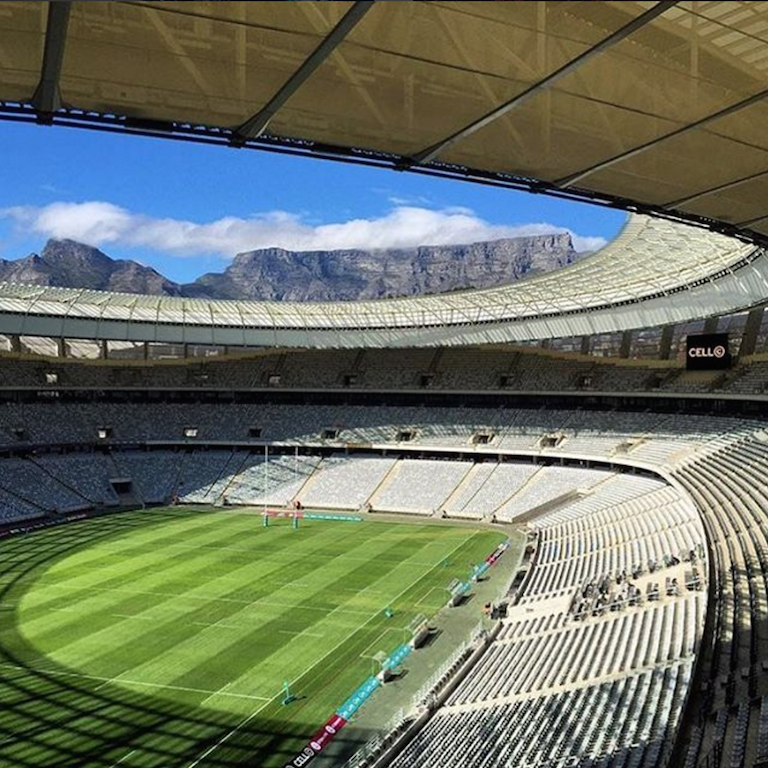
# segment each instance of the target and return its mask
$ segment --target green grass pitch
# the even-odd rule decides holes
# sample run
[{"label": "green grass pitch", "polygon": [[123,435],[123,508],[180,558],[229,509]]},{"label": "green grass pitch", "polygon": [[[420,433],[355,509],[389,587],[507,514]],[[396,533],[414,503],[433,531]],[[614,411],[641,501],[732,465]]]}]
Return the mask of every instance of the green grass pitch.
[{"label": "green grass pitch", "polygon": [[[433,614],[446,602],[445,587],[453,577],[466,577],[470,563],[479,561],[505,537],[501,534],[464,527],[417,523],[303,521],[297,532],[283,519],[265,530],[258,515],[159,508],[84,521],[0,541],[0,767],[5,768],[218,768],[240,766],[283,767],[373,668],[373,654],[391,650],[404,639],[404,628],[418,613]],[[282,682],[289,681],[298,701],[282,706]],[[388,620],[382,609],[391,604],[396,615]]]}]

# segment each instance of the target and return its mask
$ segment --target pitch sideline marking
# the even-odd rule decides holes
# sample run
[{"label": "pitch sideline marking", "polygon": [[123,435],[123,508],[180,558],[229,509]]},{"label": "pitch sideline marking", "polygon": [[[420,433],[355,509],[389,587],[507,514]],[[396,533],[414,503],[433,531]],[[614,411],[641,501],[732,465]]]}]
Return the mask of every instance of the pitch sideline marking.
[{"label": "pitch sideline marking", "polygon": [[114,763],[112,765],[110,768],[115,768],[128,758],[135,754],[137,750],[135,749],[133,750],[132,750],[126,754],[121,758]]},{"label": "pitch sideline marking", "polygon": [[297,631],[295,630],[278,630],[279,633],[293,635],[297,637],[304,635],[309,637],[320,638],[326,636],[322,633],[310,632],[305,629]]},{"label": "pitch sideline marking", "polygon": [[400,634],[402,633],[402,629],[400,629],[393,627],[387,627],[372,641],[368,645],[360,654],[361,658],[369,659],[373,659],[375,657],[367,653],[371,648],[375,644],[380,642],[383,637],[389,633],[394,632]]},{"label": "pitch sideline marking", "polygon": [[[258,714],[283,693],[282,689],[232,729],[217,742],[208,748],[197,758],[186,768],[195,768],[206,758],[255,718]],[[290,686],[294,685],[311,672],[322,662],[355,634],[362,629],[375,618],[381,614],[378,608],[366,621],[361,624],[332,648],[299,676],[289,683]],[[465,544],[473,539],[479,532],[475,531],[465,538],[450,552],[449,556]],[[414,586],[415,582],[410,584],[405,588],[394,598],[389,602],[393,603]],[[441,564],[437,563],[422,575],[419,580],[424,578]],[[336,609],[328,614],[330,616]]]},{"label": "pitch sideline marking", "polygon": [[[301,610],[311,610],[327,612],[325,608],[310,606],[293,606],[282,603],[272,603],[259,599],[251,601],[247,600],[207,595],[194,595],[187,593],[172,593],[130,589],[119,587],[105,588],[96,586],[88,588],[92,591],[114,592],[137,595],[143,595],[163,597],[170,597],[182,600],[188,599],[209,602],[224,602],[240,604],[249,607],[258,606],[286,608],[300,607]],[[76,589],[81,588],[63,584],[49,584],[45,588]],[[345,609],[341,612],[357,615],[368,615],[367,611],[360,611],[352,609]],[[173,607],[164,605],[163,608]],[[152,606],[149,610],[158,606]],[[128,618],[136,618],[135,615]]]},{"label": "pitch sideline marking", "polygon": [[[420,605],[435,591],[444,593],[446,590],[440,587],[431,587],[414,605],[415,607]],[[444,598],[443,604],[447,602],[447,598]]]},{"label": "pitch sideline marking", "polygon": [[[68,672],[61,670],[46,669],[42,667],[27,666],[8,663],[0,663],[0,667],[28,672],[38,672],[44,675],[51,675],[98,681],[103,683],[94,690],[99,690],[109,683],[174,690],[198,693],[214,694],[218,692],[203,689],[132,680],[121,679],[120,676],[111,678],[74,672]],[[272,701],[267,697],[243,694],[225,693],[226,696],[256,700]]]}]

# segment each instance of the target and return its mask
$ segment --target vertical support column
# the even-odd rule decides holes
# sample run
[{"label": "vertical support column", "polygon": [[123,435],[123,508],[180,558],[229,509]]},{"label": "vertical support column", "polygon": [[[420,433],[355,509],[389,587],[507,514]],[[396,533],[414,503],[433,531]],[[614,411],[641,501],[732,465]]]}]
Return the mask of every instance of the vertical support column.
[{"label": "vertical support column", "polygon": [[183,358],[186,359],[189,357],[189,345],[186,341],[183,344]]},{"label": "vertical support column", "polygon": [[145,361],[149,359],[149,343],[147,342],[143,342],[142,352],[143,354],[143,358]]},{"label": "vertical support column", "polygon": [[675,327],[674,325],[666,325],[662,329],[659,346],[659,359],[664,360],[669,360],[670,356],[672,343],[674,335]]},{"label": "vertical support column", "polygon": [[619,357],[625,359],[629,358],[632,342],[633,333],[630,329],[622,333],[621,341],[619,351]]},{"label": "vertical support column", "polygon": [[756,347],[759,331],[762,324],[764,308],[760,307],[752,310],[748,313],[739,351],[740,358],[754,354]]},{"label": "vertical support column", "polygon": [[591,336],[586,335],[581,337],[580,347],[580,351],[582,355],[589,355],[591,352]]},{"label": "vertical support column", "polygon": [[108,340],[100,340],[100,353],[99,355],[100,359],[108,359],[109,355]]},{"label": "vertical support column", "polygon": [[15,334],[10,336],[10,341],[11,351],[15,353],[21,353],[22,349],[20,336]]},{"label": "vertical support column", "polygon": [[550,340],[548,339],[544,339],[539,342],[539,347],[542,349],[549,349],[550,347]]},{"label": "vertical support column", "polygon": [[66,340],[63,338],[59,338],[56,340],[57,344],[57,356],[63,358],[67,358],[67,351]]}]

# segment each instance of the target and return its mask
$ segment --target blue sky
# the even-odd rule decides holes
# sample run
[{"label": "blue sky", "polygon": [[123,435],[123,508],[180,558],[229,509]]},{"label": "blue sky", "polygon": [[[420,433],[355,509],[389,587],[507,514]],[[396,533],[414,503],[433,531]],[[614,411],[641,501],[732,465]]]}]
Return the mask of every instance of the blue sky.
[{"label": "blue sky", "polygon": [[41,249],[48,237],[69,237],[94,245],[115,258],[132,258],[151,265],[175,281],[189,281],[206,271],[221,271],[237,251],[274,246],[306,250],[341,247],[368,248],[463,242],[566,229],[574,233],[579,249],[592,249],[616,235],[626,217],[622,212],[535,195],[401,173],[304,158],[73,129],[0,122],[0,142],[5,154],[0,188],[0,258],[15,259]]}]

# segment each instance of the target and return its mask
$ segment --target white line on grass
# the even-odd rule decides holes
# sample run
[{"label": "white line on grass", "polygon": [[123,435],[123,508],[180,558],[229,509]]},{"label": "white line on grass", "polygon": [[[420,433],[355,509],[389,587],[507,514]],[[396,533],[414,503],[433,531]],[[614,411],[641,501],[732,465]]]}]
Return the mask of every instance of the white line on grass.
[{"label": "white line on grass", "polygon": [[[204,689],[178,686],[148,682],[123,679],[119,677],[109,677],[47,669],[40,667],[17,665],[3,662],[0,667],[26,671],[40,672],[45,675],[51,675],[98,681],[103,683],[94,690],[99,690],[109,683],[131,686],[147,687],[205,694],[213,694],[218,692]],[[225,693],[221,695],[239,698],[266,701],[273,700],[267,697],[243,694]]]},{"label": "white line on grass", "polygon": [[305,630],[279,630],[278,629],[279,633],[293,635],[297,636],[303,635],[311,637],[320,638],[324,637],[325,635],[321,633],[316,633]]},{"label": "white line on grass", "polygon": [[[217,547],[213,545],[197,545],[178,542],[165,545],[167,549],[178,548],[192,550],[206,550],[242,552],[248,554],[253,554],[253,549],[248,547],[237,547],[229,546]],[[271,553],[259,553],[259,561],[268,563],[285,561],[289,563],[295,562],[295,557],[289,551],[278,551]],[[310,557],[320,560],[324,559],[331,560],[336,559],[338,555],[313,552]],[[359,555],[350,555],[346,560],[350,562],[370,562],[371,558]],[[422,567],[433,565],[430,562],[411,561],[410,565]],[[108,571],[119,570],[121,566],[107,566],[100,566],[100,570]],[[379,558],[379,562],[389,562],[394,564],[401,562],[394,559],[384,558]],[[104,549],[108,552],[122,553],[121,549]]]},{"label": "white line on grass", "polygon": [[[95,587],[89,587],[90,591],[113,592],[136,595],[144,595],[160,597],[171,597],[180,600],[189,599],[210,602],[219,602],[234,603],[250,607],[261,607],[298,608],[302,610],[310,610],[328,612],[325,608],[315,606],[299,605],[290,605],[286,603],[268,602],[262,599],[248,600],[208,595],[194,595],[187,593],[174,593],[140,590],[124,588]],[[81,589],[72,585],[58,584],[46,585],[46,589],[57,587],[63,589]],[[368,615],[366,611],[362,611],[351,609],[345,609],[341,612],[357,615]],[[126,618],[136,618],[136,616],[126,616]],[[164,605],[163,608],[173,607]],[[178,610],[183,611],[180,607]]]},{"label": "white line on grass", "polygon": [[[443,588],[439,587],[432,587],[423,597],[414,604],[415,607],[420,605],[435,591],[442,592],[440,593],[444,593],[447,591]],[[443,602],[446,603],[448,602],[447,594]]]},{"label": "white line on grass", "polygon": [[210,628],[214,627],[228,629],[254,629],[258,627],[250,627],[246,625],[223,623],[223,621],[218,621],[213,623],[197,621],[192,621],[190,624],[203,627]]},{"label": "white line on grass", "polygon": [[[227,733],[217,742],[209,747],[191,763],[186,768],[195,768],[205,759],[249,723],[263,710],[283,693],[282,689]],[[356,633],[382,613],[377,609],[369,618],[357,627],[319,659],[309,668],[289,683],[289,687],[294,685],[313,670],[327,658],[333,654]],[[449,556],[474,537],[477,532],[473,532],[465,538],[450,552]],[[393,603],[414,586],[412,582],[389,602]],[[437,563],[422,575],[419,580],[424,578],[442,563]],[[329,616],[339,608],[330,611]]]},{"label": "white line on grass", "polygon": [[227,688],[228,688],[234,683],[234,679],[223,686],[200,703],[200,706],[204,706],[210,699],[217,695],[224,694]]},{"label": "white line on grass", "polygon": [[378,643],[388,634],[393,632],[397,633],[402,637],[402,629],[398,629],[393,627],[389,627],[384,629],[382,633],[375,638],[360,654],[360,658],[373,659],[374,656],[367,654],[374,644]]},{"label": "white line on grass", "polygon": [[112,765],[110,768],[114,768],[122,763],[127,759],[136,753],[136,749],[132,750],[126,754],[121,758],[114,763]]}]

